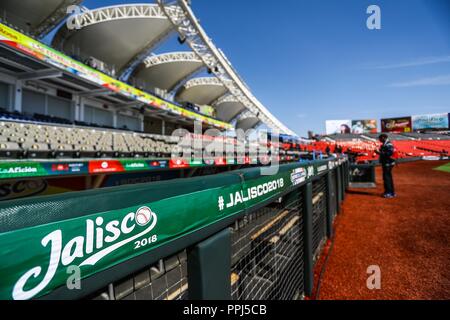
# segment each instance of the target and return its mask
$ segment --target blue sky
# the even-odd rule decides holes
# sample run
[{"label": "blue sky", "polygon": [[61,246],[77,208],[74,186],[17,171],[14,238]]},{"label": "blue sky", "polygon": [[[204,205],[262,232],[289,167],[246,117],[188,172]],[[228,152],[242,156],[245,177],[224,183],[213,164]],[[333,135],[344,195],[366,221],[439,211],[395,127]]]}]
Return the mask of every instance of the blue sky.
[{"label": "blue sky", "polygon": [[[358,119],[391,117],[415,114],[450,112],[450,0],[344,0],[285,0],[276,2],[263,0],[191,0],[194,11],[211,38],[225,53],[255,94],[270,111],[289,127],[304,137],[309,129],[319,134],[324,132],[326,119]],[[366,8],[372,4],[380,5],[382,15],[382,30],[368,30],[366,26]],[[88,0],[83,3],[89,8],[137,1]],[[157,51],[183,50],[179,44],[171,41]]]}]

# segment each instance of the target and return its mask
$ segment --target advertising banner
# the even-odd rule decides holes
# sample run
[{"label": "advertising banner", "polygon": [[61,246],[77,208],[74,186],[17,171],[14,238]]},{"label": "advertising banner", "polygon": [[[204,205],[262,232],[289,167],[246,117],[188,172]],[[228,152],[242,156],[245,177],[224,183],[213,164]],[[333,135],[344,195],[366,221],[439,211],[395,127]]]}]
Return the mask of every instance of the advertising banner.
[{"label": "advertising banner", "polygon": [[377,120],[353,120],[352,123],[352,133],[355,134],[374,133],[378,133]]},{"label": "advertising banner", "polygon": [[158,171],[168,169],[183,169],[210,166],[221,166],[241,164],[251,164],[258,165],[260,162],[258,157],[247,157],[244,159],[227,159],[223,158],[205,159],[196,159],[188,160],[180,158],[167,160],[163,159],[148,160],[138,159],[123,159],[117,160],[113,159],[91,160],[69,162],[61,161],[8,161],[0,162],[0,180],[39,177],[48,177],[81,176],[95,174],[110,174],[134,172],[141,172]]},{"label": "advertising banner", "polygon": [[410,117],[401,117],[397,118],[393,118],[381,119],[381,126],[382,132],[387,133],[407,133],[412,132],[412,118]]},{"label": "advertising banner", "polygon": [[440,114],[420,115],[418,115],[412,116],[412,122],[413,130],[439,129],[448,129],[449,127],[449,120],[448,113],[444,113]]},{"label": "advertising banner", "polygon": [[[0,253],[0,299],[24,300],[38,297],[46,294],[59,287],[66,285],[69,276],[67,272],[70,266],[79,268],[83,279],[147,252],[182,236],[189,234],[216,222],[266,201],[277,197],[318,174],[319,164],[310,164],[300,167],[292,166],[272,176],[262,176],[239,183],[206,189],[174,196],[163,197],[159,200],[113,210],[100,210],[96,213],[80,216],[66,220],[20,229],[0,234],[0,244],[3,249]],[[175,182],[172,189],[178,187],[183,190],[183,185]],[[87,198],[83,201],[95,201],[96,197]],[[334,166],[339,162],[334,160]]]},{"label": "advertising banner", "polygon": [[185,109],[165,101],[150,94],[142,91],[108,76],[73,59],[33,39],[19,32],[0,23],[0,42],[23,52],[35,58],[50,64],[59,69],[73,74],[79,77],[130,98],[139,101],[155,108],[162,109],[181,116],[213,125],[222,129],[231,129],[233,125],[218,120],[207,117]]},{"label": "advertising banner", "polygon": [[34,162],[0,162],[0,178],[10,178],[33,177],[37,177],[47,175],[47,171],[44,167],[42,163]]},{"label": "advertising banner", "polygon": [[337,134],[347,134],[351,133],[352,120],[329,120],[327,121],[326,122],[326,134],[330,135]]},{"label": "advertising banner", "polygon": [[15,161],[10,161],[0,162],[0,179],[13,179],[20,178],[60,176],[81,175],[105,173],[117,173],[139,171],[148,171],[169,168],[169,160],[150,160],[128,159],[122,160],[95,160],[75,162],[57,162],[45,161],[41,162]]},{"label": "advertising banner", "polygon": [[201,113],[210,117],[215,117],[216,115],[216,109],[211,106],[205,105],[199,106],[200,108],[200,113]]}]

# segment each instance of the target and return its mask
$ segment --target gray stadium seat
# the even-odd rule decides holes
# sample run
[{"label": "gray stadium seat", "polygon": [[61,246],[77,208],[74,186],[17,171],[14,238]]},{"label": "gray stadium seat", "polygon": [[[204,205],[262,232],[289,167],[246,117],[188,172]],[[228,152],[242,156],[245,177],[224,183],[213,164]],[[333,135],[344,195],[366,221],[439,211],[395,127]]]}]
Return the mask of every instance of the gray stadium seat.
[{"label": "gray stadium seat", "polygon": [[72,158],[74,155],[74,150],[73,146],[74,145],[53,143],[53,144],[50,145],[50,150],[51,148],[54,157],[59,158]]},{"label": "gray stadium seat", "polygon": [[59,158],[77,158],[82,157],[86,158],[125,157],[170,157],[181,138],[139,133],[128,133],[106,129],[95,129],[72,127],[61,125],[48,125],[29,123],[20,123],[5,121],[0,121],[0,140],[4,145],[2,149],[8,153],[3,152],[1,157],[36,158],[46,158],[50,157]]},{"label": "gray stadium seat", "polygon": [[11,158],[18,158],[21,154],[23,152],[18,143],[12,142],[0,142],[0,157]]},{"label": "gray stadium seat", "polygon": [[28,141],[28,142],[22,144],[22,148],[25,152],[25,157],[32,158],[48,158],[50,153],[49,145],[45,143],[33,142]]}]

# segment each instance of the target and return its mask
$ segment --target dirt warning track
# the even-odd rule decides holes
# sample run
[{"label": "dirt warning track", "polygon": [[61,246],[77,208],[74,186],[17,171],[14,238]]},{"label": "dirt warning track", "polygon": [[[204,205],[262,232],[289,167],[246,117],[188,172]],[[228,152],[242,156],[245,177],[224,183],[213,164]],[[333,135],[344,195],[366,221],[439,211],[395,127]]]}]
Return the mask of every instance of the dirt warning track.
[{"label": "dirt warning track", "polygon": [[[394,176],[398,197],[394,199],[384,199],[380,196],[383,192],[380,168],[377,168],[377,189],[350,190],[343,206],[343,212],[337,219],[334,245],[329,256],[320,284],[319,299],[450,299],[450,173],[434,170],[447,162],[416,162],[398,165],[394,170]],[[381,273],[381,290],[371,290],[367,288],[368,266],[379,266]],[[315,270],[316,276],[320,274],[327,254],[331,248],[327,247]]]}]

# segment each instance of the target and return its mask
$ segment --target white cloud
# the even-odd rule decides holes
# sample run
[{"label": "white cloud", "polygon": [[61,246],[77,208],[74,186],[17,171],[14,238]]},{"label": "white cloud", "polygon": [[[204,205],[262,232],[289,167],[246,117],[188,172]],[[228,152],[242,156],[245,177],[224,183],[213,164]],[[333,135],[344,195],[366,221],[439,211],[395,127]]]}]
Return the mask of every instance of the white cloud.
[{"label": "white cloud", "polygon": [[390,85],[390,87],[400,87],[398,88],[407,87],[429,86],[435,86],[450,85],[450,75],[444,75],[446,76],[442,76],[423,78],[419,79],[410,81],[395,83]]},{"label": "white cloud", "polygon": [[450,62],[450,55],[446,55],[448,56],[431,57],[423,58],[412,61],[395,64],[389,65],[382,65],[374,67],[373,69],[396,69],[401,68],[416,67],[420,66],[436,64],[441,63],[446,63]]}]

